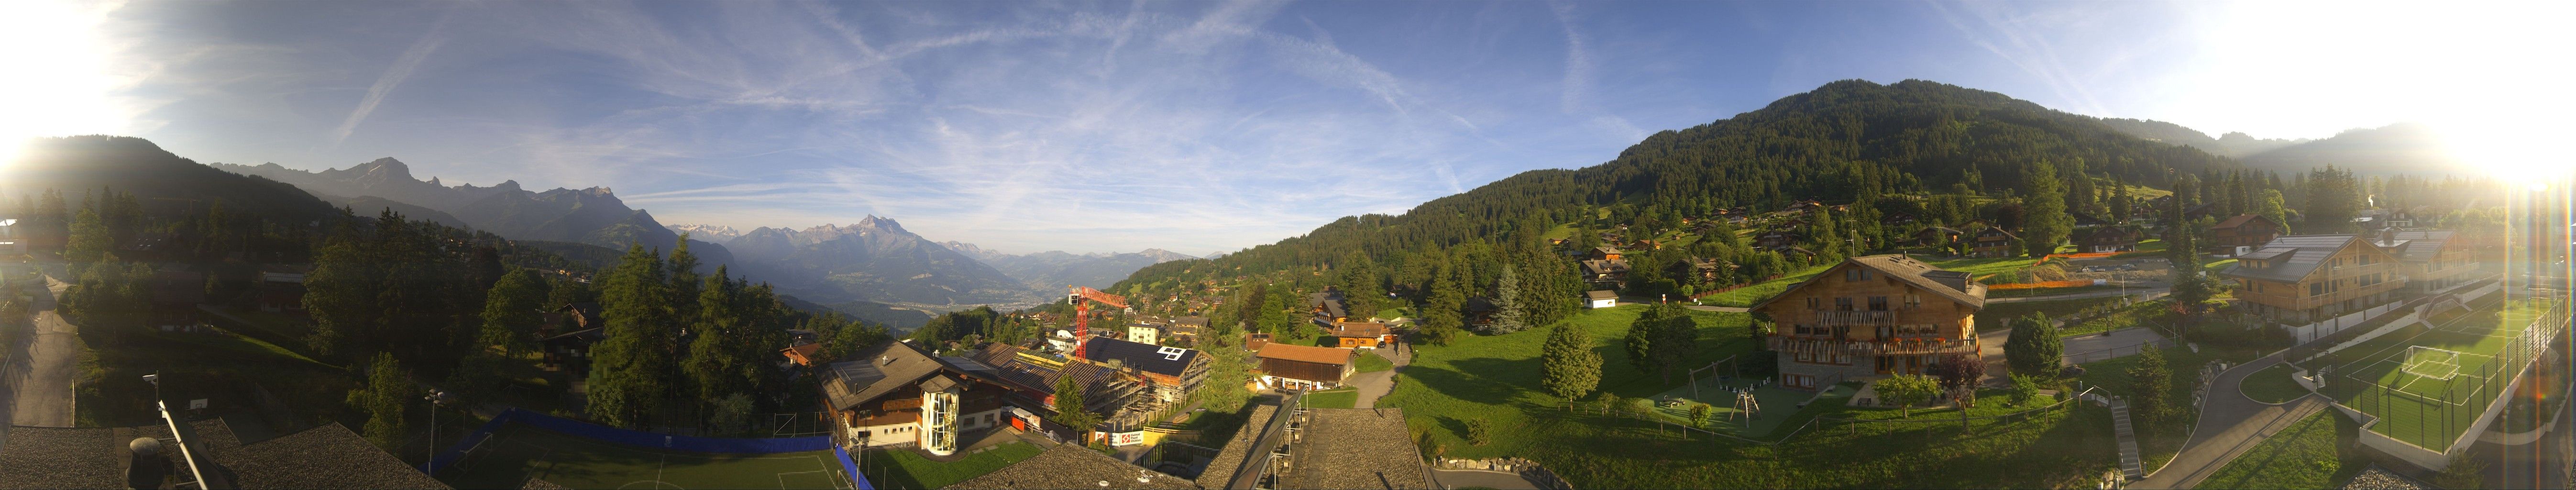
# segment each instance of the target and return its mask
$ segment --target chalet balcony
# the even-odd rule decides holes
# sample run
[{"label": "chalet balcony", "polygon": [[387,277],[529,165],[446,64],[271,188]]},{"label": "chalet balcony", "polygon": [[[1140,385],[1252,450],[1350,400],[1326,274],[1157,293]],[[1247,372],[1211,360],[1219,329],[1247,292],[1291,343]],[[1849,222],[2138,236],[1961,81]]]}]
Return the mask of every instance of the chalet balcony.
[{"label": "chalet balcony", "polygon": [[1969,340],[1902,337],[1882,341],[1852,340],[1848,341],[1821,337],[1775,336],[1768,339],[1769,347],[1773,350],[1783,351],[1840,349],[1855,355],[1885,355],[1940,354],[1956,352],[1972,352],[1976,345]]},{"label": "chalet balcony", "polygon": [[1894,323],[1895,317],[1891,311],[1816,311],[1817,322],[1827,325],[1890,325]]}]

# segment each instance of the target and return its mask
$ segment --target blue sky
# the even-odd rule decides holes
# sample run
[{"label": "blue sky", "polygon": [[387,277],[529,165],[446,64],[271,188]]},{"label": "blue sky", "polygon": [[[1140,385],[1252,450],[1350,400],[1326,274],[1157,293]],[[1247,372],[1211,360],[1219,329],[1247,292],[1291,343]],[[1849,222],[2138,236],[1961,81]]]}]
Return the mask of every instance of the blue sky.
[{"label": "blue sky", "polygon": [[968,241],[1008,252],[1168,249],[1199,255],[1296,236],[1341,215],[1394,212],[1524,170],[1595,165],[1648,134],[1718,120],[1836,79],[1933,80],[2004,93],[2075,113],[2170,120],[2208,132],[2245,131],[2260,137],[2315,137],[2426,116],[2436,102],[2389,103],[2387,93],[2429,93],[2462,81],[2425,77],[2373,80],[2426,68],[2374,61],[2426,42],[2387,42],[2389,22],[2429,24],[2434,13],[2377,9],[2324,17],[2315,4],[1755,2],[1042,3],[273,3],[74,4],[53,27],[86,29],[102,61],[39,59],[93,77],[65,108],[97,99],[81,121],[14,133],[109,132],[142,136],[198,161],[335,168],[391,155],[448,184],[517,181],[531,188],[607,186],[666,223],[801,227],[888,215],[931,239]]}]

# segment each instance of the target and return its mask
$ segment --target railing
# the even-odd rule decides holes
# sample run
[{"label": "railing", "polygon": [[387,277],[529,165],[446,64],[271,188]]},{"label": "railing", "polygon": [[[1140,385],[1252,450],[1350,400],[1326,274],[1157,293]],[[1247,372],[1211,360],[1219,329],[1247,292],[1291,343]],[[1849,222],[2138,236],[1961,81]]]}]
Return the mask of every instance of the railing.
[{"label": "railing", "polygon": [[1817,311],[1816,315],[1819,322],[1829,325],[1845,325],[1860,324],[1875,325],[1892,323],[1894,316],[1888,311]]}]

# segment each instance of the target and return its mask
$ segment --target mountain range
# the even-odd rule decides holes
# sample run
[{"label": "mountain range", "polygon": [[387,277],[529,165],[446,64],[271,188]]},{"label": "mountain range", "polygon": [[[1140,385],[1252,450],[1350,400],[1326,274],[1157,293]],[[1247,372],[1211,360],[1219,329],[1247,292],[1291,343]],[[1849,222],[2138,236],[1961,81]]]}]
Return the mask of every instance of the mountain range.
[{"label": "mountain range", "polygon": [[2100,122],[2114,129],[2143,139],[2192,147],[2217,155],[2240,158],[2316,141],[2309,139],[2258,139],[2241,132],[2228,132],[2215,139],[2200,131],[2169,122],[2138,119],[2104,118]]},{"label": "mountain range", "polygon": [[2431,127],[2416,123],[2401,123],[2375,128],[2350,129],[2325,139],[2257,139],[2240,132],[2230,132],[2214,139],[2201,132],[2169,122],[2133,119],[2102,119],[2103,123],[2121,132],[2149,140],[2182,145],[2233,158],[2248,169],[2289,174],[2332,165],[2363,175],[2400,175],[2435,176],[2464,173],[2468,166],[2454,156],[2440,136]]},{"label": "mountain range", "polygon": [[[340,169],[328,169],[317,172],[292,169],[268,162],[260,165],[208,164],[216,169],[284,182],[367,216],[387,207],[408,216],[487,231],[510,239],[583,243],[621,249],[634,242],[666,251],[678,242],[678,234],[662,226],[648,212],[627,207],[608,187],[593,187],[579,190],[560,188],[539,192],[524,190],[513,180],[493,186],[445,185],[436,178],[421,180],[413,176],[408,165],[394,158],[382,158]],[[692,239],[691,251],[707,269],[736,262],[730,251],[717,243]]]},{"label": "mountain range", "polygon": [[1075,254],[1062,251],[1047,251],[1021,255],[1010,254],[984,249],[970,243],[947,241],[940,244],[989,265],[1043,293],[1068,286],[1082,286],[1105,289],[1138,270],[1158,263],[1199,258],[1166,250],[1151,248],[1136,253],[1097,253]]},{"label": "mountain range", "polygon": [[783,290],[827,304],[852,300],[930,306],[1036,302],[1040,296],[1019,281],[979,261],[907,231],[893,219],[870,215],[851,225],[824,225],[805,228],[763,227],[740,233],[725,243],[743,261],[746,272],[779,285]]}]

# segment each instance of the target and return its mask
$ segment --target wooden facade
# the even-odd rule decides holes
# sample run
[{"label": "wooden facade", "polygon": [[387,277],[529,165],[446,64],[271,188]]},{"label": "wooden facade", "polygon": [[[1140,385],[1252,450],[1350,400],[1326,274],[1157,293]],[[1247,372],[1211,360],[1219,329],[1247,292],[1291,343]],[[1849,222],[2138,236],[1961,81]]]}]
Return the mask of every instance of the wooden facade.
[{"label": "wooden facade", "polygon": [[1941,270],[1903,255],[1881,255],[1850,259],[1755,306],[1753,310],[1768,314],[1778,326],[1767,342],[1780,353],[1781,383],[1790,388],[1815,389],[1832,382],[1867,380],[1894,374],[1922,374],[1945,353],[1978,353],[1973,315],[1982,308],[1986,287],[1973,282],[1965,273]]},{"label": "wooden facade", "polygon": [[2240,282],[2235,294],[2255,314],[2283,323],[2302,324],[2331,318],[2395,300],[2395,294],[2407,281],[2399,259],[2390,249],[2358,235],[2307,235],[2279,237],[2253,252],[2240,256],[2238,262],[2220,274]]},{"label": "wooden facade", "polygon": [[2214,225],[2210,228],[2212,246],[2229,248],[2241,246],[2250,247],[2259,246],[2278,237],[2282,230],[2281,225],[2261,216],[2252,214],[2245,214],[2230,218]]}]

